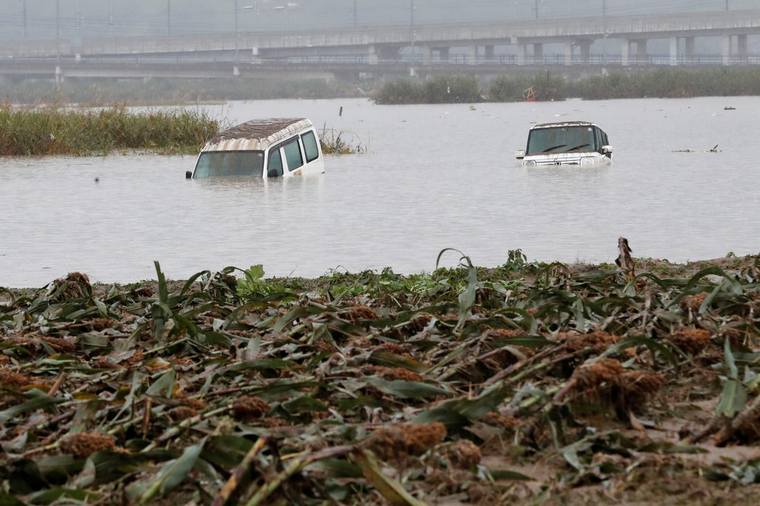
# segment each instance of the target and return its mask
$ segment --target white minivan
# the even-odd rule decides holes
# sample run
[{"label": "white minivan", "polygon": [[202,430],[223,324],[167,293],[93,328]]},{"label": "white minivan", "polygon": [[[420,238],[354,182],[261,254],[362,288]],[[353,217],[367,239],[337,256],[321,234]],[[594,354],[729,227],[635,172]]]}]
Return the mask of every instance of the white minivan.
[{"label": "white minivan", "polygon": [[187,178],[200,179],[229,176],[267,178],[290,177],[325,173],[325,168],[320,141],[312,122],[307,119],[277,119],[255,120],[244,123],[220,133],[205,146],[198,157],[194,171],[186,174]]},{"label": "white minivan", "polygon": [[602,129],[592,123],[576,121],[570,122],[539,124],[530,129],[526,150],[517,152],[516,157],[526,167],[555,166],[572,166],[591,167],[609,165],[612,159],[613,148],[609,144],[608,136]]}]

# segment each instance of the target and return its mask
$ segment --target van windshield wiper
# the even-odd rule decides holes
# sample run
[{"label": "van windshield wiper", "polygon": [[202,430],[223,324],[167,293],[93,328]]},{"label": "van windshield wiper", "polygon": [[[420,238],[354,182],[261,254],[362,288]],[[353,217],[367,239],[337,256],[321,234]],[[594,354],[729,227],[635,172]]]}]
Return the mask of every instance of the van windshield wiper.
[{"label": "van windshield wiper", "polygon": [[566,151],[570,152],[575,151],[575,150],[589,146],[591,145],[587,143],[586,143],[574,147]]},{"label": "van windshield wiper", "polygon": [[556,149],[562,148],[566,146],[566,144],[560,144],[562,145],[558,145],[550,147],[542,151],[542,153],[547,153]]}]

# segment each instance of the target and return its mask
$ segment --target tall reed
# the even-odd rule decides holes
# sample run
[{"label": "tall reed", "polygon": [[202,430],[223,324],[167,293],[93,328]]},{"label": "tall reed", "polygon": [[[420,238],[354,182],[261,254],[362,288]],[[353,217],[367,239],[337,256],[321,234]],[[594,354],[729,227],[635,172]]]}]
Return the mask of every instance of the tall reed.
[{"label": "tall reed", "polygon": [[58,108],[34,109],[21,109],[3,105],[0,109],[0,156],[28,156],[105,154],[118,150],[145,150],[157,152],[190,152],[199,150],[206,141],[215,135],[220,127],[219,123],[202,113],[188,111],[131,113],[124,107],[113,107],[100,110],[89,110]]}]

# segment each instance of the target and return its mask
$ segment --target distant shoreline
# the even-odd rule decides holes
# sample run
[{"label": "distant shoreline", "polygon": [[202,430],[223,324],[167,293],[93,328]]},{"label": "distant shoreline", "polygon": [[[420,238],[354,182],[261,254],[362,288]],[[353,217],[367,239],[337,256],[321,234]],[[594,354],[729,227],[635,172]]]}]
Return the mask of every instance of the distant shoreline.
[{"label": "distant shoreline", "polygon": [[317,79],[247,79],[229,80],[157,79],[133,82],[69,80],[58,87],[51,81],[0,81],[0,102],[30,106],[77,104],[84,107],[99,107],[117,104],[136,107],[180,106],[221,104],[231,101],[254,101],[259,100],[369,98],[380,104],[418,104],[541,101],[558,101],[573,98],[588,100],[645,98],[692,98],[710,96],[760,96],[760,67],[726,67],[688,68],[672,68],[615,70],[578,77],[555,72],[507,71],[502,75],[491,78],[480,78],[470,75],[453,74],[413,79],[372,79],[360,82]]}]

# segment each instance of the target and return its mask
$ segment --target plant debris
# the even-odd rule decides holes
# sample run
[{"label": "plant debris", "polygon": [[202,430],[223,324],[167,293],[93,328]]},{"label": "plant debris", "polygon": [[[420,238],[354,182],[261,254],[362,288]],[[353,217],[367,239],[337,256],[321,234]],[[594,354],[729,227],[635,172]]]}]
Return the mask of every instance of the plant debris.
[{"label": "plant debris", "polygon": [[484,504],[543,502],[547,504],[662,503],[710,504],[738,499],[750,504],[760,499],[760,451],[755,446],[760,440],[760,257],[733,258],[684,266],[639,259],[622,275],[614,265],[595,266],[530,263],[518,250],[498,269],[478,269],[462,254],[460,267],[404,276],[390,272],[335,273],[316,279],[266,279],[260,265],[245,271],[202,272],[184,282],[169,282],[157,263],[156,281],[127,286],[92,285],[85,274],[74,273],[38,290],[0,290],[0,503],[197,504],[429,504],[449,502]]}]

